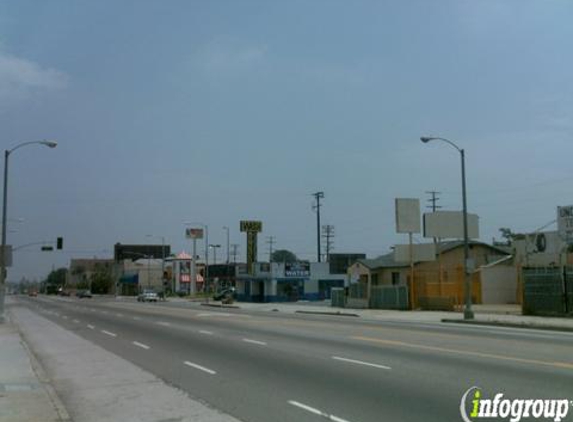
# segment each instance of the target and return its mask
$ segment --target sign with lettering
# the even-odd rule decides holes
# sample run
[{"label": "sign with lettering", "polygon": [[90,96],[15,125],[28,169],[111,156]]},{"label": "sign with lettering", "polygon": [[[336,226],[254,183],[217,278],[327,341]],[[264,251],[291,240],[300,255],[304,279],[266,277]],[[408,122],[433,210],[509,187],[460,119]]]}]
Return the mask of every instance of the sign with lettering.
[{"label": "sign with lettering", "polygon": [[262,222],[260,221],[242,220],[244,221],[240,221],[240,231],[243,232],[262,232]]},{"label": "sign with lettering", "polygon": [[558,206],[557,209],[557,224],[559,235],[562,239],[568,243],[573,242],[573,206]]},{"label": "sign with lettering", "polygon": [[285,277],[310,277],[310,263],[305,261],[300,261],[298,262],[285,263]]}]

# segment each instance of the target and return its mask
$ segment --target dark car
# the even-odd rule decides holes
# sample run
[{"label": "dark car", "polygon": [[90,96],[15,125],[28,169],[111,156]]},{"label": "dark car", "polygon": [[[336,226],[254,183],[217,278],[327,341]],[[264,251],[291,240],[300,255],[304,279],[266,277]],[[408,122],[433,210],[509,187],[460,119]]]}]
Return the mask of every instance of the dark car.
[{"label": "dark car", "polygon": [[77,292],[76,295],[79,298],[92,298],[92,294],[91,291],[87,290],[81,290]]}]

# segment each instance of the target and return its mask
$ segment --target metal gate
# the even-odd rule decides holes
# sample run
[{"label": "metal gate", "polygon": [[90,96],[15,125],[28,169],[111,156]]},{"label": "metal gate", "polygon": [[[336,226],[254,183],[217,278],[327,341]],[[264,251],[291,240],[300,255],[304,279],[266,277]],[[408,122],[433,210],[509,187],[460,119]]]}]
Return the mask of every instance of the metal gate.
[{"label": "metal gate", "polygon": [[567,315],[573,311],[573,268],[569,267],[564,269],[560,267],[544,267],[540,268],[523,268],[523,315],[537,315],[560,316]]}]

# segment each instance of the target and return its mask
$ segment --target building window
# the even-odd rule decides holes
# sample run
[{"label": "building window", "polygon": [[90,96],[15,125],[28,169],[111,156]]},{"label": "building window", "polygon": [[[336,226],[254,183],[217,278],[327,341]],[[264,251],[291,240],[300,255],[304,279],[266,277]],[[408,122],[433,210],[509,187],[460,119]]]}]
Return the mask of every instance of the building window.
[{"label": "building window", "polygon": [[400,273],[398,272],[392,272],[392,285],[399,285],[400,283]]}]

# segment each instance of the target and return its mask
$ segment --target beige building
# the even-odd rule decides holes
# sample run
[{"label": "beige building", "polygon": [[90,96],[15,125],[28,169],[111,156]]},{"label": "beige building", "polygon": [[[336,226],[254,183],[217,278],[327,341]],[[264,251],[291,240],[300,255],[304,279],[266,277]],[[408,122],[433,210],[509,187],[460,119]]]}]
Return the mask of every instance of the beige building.
[{"label": "beige building", "polygon": [[113,274],[114,262],[112,259],[99,259],[96,258],[92,259],[71,259],[68,274],[67,272],[66,289],[70,290],[85,289],[89,289],[93,280],[94,275],[100,272],[111,274]]},{"label": "beige building", "polygon": [[[363,289],[355,289],[366,293],[364,299],[368,301],[372,287],[376,286],[403,285],[408,286],[411,306],[415,308],[420,307],[431,307],[433,303],[440,303],[447,307],[459,306],[464,303],[464,284],[465,280],[463,267],[464,257],[464,243],[459,241],[441,243],[438,248],[438,253],[435,261],[425,262],[415,262],[413,272],[414,278],[412,283],[412,271],[408,263],[395,261],[393,253],[381,256],[375,259],[367,259],[359,260],[347,270],[351,280],[362,285]],[[475,268],[472,278],[472,299],[474,303],[482,303],[482,287],[481,283],[482,269],[503,265],[512,269],[512,261],[507,259],[509,254],[506,250],[483,243],[472,241],[470,245],[470,258],[474,260]],[[514,299],[517,295],[516,281],[517,277],[515,271],[493,271],[489,269],[487,283],[487,295],[488,301],[495,301],[497,290],[503,291],[503,297],[508,298],[508,290],[513,290]],[[496,273],[499,277],[495,278]]]}]

